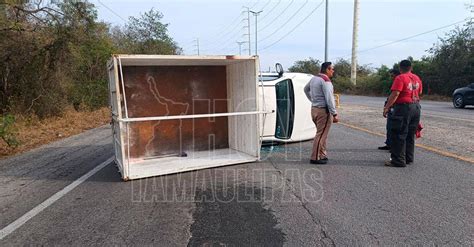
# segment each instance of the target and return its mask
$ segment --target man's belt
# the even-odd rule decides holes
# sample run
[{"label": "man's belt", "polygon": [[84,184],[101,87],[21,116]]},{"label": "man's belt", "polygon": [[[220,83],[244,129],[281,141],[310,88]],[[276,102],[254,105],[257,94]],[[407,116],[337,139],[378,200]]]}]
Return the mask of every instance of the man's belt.
[{"label": "man's belt", "polygon": [[414,101],[412,102],[408,102],[400,103],[396,103],[393,105],[398,105],[413,104],[417,104],[420,102],[418,101]]}]

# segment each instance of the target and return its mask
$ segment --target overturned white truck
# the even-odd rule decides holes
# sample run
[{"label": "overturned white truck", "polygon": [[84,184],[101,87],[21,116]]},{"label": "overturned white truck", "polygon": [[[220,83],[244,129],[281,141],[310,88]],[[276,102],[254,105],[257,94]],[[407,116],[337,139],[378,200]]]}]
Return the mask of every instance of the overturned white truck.
[{"label": "overturned white truck", "polygon": [[256,161],[260,158],[261,134],[261,119],[273,109],[264,110],[259,102],[258,70],[258,57],[252,56],[245,57],[233,56],[179,56],[157,55],[114,55],[108,63],[110,102],[112,113],[112,124],[115,160],[124,180],[128,180],[205,168]]}]

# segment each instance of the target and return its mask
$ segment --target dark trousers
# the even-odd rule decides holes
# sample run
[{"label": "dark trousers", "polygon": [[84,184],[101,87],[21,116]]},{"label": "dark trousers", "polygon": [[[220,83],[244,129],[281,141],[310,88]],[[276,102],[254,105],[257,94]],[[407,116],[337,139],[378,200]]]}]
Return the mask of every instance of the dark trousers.
[{"label": "dark trousers", "polygon": [[398,165],[404,165],[407,163],[414,161],[415,137],[416,130],[420,120],[421,111],[421,107],[417,102],[412,104],[395,104],[393,114],[390,119],[391,123],[391,132],[390,136],[391,148],[391,155],[392,163]]},{"label": "dark trousers", "polygon": [[388,111],[386,126],[386,139],[385,143],[389,148],[391,145],[391,126],[392,120],[391,122],[392,113],[393,109],[390,109],[389,113]]}]

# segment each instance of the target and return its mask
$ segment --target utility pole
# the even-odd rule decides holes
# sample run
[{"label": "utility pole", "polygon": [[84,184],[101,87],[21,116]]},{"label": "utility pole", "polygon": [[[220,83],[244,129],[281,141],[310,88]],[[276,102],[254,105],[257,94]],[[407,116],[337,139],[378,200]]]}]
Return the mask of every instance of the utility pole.
[{"label": "utility pole", "polygon": [[352,48],[351,69],[351,83],[356,86],[357,68],[357,45],[358,25],[358,12],[359,7],[358,6],[358,1],[360,0],[354,0],[354,6],[353,27]]},{"label": "utility pole", "polygon": [[473,16],[474,12],[474,7],[473,0],[471,0],[471,4],[469,6],[471,14],[471,16],[469,22],[468,21],[470,28],[470,33],[471,39],[474,39],[474,20]]},{"label": "utility pole", "polygon": [[249,57],[251,54],[251,44],[250,27],[250,11],[249,7],[244,7],[246,6],[242,7],[245,8],[247,13],[247,27],[246,25],[248,32],[247,31],[248,40],[248,53]]},{"label": "utility pole", "polygon": [[194,41],[197,43],[195,45],[197,52],[198,57],[200,54],[199,39],[200,38],[196,38]]},{"label": "utility pole", "polygon": [[240,41],[236,42],[239,46],[239,55],[242,55],[242,52],[241,45],[247,42],[244,41],[241,41],[239,42]]},{"label": "utility pole", "polygon": [[326,0],[325,3],[325,36],[325,50],[324,61],[327,62],[328,60],[328,0]]},{"label": "utility pole", "polygon": [[255,16],[255,55],[258,55],[257,44],[258,40],[257,42],[257,18],[260,13],[264,11],[262,10],[257,12],[253,11],[249,11]]}]

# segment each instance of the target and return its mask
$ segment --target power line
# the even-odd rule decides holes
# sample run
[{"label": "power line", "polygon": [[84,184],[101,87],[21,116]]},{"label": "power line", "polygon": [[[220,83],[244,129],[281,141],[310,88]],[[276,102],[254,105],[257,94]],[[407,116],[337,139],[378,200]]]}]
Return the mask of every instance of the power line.
[{"label": "power line", "polygon": [[[226,50],[228,50],[230,46],[231,47],[230,49],[234,50],[234,42],[236,42],[240,39],[235,39],[235,38],[237,34],[234,34],[234,35],[225,41],[223,42],[221,42],[221,49],[217,50],[218,52]],[[243,8],[247,9],[247,17],[241,21],[247,21],[247,26],[244,26],[243,29],[247,29],[249,33],[241,35],[244,36],[249,36],[247,37],[249,41],[247,42],[245,42],[249,44],[250,47],[250,21],[248,18],[250,17],[249,13],[254,13],[255,16],[256,12],[250,10],[250,8],[244,6]],[[259,13],[263,11],[263,8],[265,8],[270,2],[269,0],[263,7]],[[250,51],[250,49],[250,48],[247,50]],[[250,54],[251,53],[249,51],[249,56]],[[255,6],[255,5],[256,4],[252,5]]]},{"label": "power line", "polygon": [[265,26],[258,30],[260,32],[265,29],[272,24],[273,24],[273,22],[277,19],[291,6],[294,1],[295,0],[292,0],[283,10],[282,12],[281,12]]},{"label": "power line", "polygon": [[279,0],[276,4],[276,5],[272,6],[274,7],[269,10],[269,12],[268,10],[264,16],[263,15],[261,19],[260,17],[260,21],[263,21],[271,12],[272,14],[272,12],[281,2],[281,0]]},{"label": "power line", "polygon": [[[238,23],[235,22],[240,19],[245,12],[246,11],[241,11],[239,15],[230,22],[230,25],[226,25],[225,28],[219,29],[222,31],[219,31],[217,35],[214,35],[213,41],[210,42],[205,45],[205,46],[209,46],[218,43],[223,43],[218,41],[224,38],[233,33],[236,29],[236,28],[240,26],[241,22],[241,21]],[[256,1],[250,8],[252,8],[258,4],[259,2],[260,1]],[[233,28],[229,31],[227,30],[232,27]]]},{"label": "power line", "polygon": [[[229,29],[229,27],[232,27],[235,22],[240,19],[244,12],[241,11],[239,15],[230,22],[231,23],[230,25],[226,25],[225,28],[219,29],[222,30],[217,33],[219,34],[214,36],[217,37],[221,35],[223,33]],[[256,1],[250,8],[252,8],[258,4],[259,2],[260,1]],[[223,36],[219,38],[222,38],[226,36],[226,35]]]},{"label": "power line", "polygon": [[249,7],[250,9],[255,7],[259,2],[258,0],[253,4],[253,5]]},{"label": "power line", "polygon": [[[228,50],[231,45],[233,48],[233,43],[236,42],[236,38],[238,34],[238,32],[223,42],[220,42],[222,47],[224,47],[216,51],[221,51]],[[246,12],[248,13],[251,12],[250,9],[256,6],[259,2],[258,1],[250,7],[242,7],[247,9],[247,11],[243,11],[242,10],[241,15]],[[271,3],[271,0],[268,0],[261,8],[262,10],[266,7]],[[243,19],[242,18],[241,24],[243,21],[247,21],[249,23],[249,21],[247,18],[249,18],[249,15],[246,16],[248,17]],[[250,24],[247,26],[242,27],[245,29],[245,28],[250,29]],[[250,45],[250,41],[249,42],[249,46]],[[245,34],[243,35],[244,37],[245,35]],[[249,35],[251,34],[246,34],[248,35]],[[250,36],[248,38],[250,39]]]},{"label": "power line", "polygon": [[279,39],[273,43],[259,50],[261,51],[271,47],[272,46],[279,42],[290,34],[294,31],[304,22],[321,6],[324,2],[326,0],[322,0],[305,18],[301,21],[292,29],[284,35]]},{"label": "power line", "polygon": [[[242,21],[246,21],[246,19],[242,19],[240,22],[236,23],[237,20],[242,17],[242,15],[247,11],[241,11],[240,15],[232,21],[231,25],[226,26],[227,31],[226,33],[222,32],[218,33],[220,34],[216,36],[215,35],[211,42],[203,43],[201,41],[201,46],[205,47],[210,48],[210,46],[215,45],[222,47],[221,49],[217,49],[216,52],[222,51],[228,49],[228,47],[234,43],[239,34],[241,30],[237,28],[242,26],[241,25]],[[257,6],[260,2],[256,1],[250,8]],[[261,8],[265,8],[270,2],[271,4],[271,0],[270,0]],[[231,28],[230,30],[229,32],[229,28]]]},{"label": "power line", "polygon": [[264,6],[260,8],[262,10],[266,8],[264,7],[266,7],[270,4],[272,0],[269,0],[268,2],[264,4]]},{"label": "power line", "polygon": [[287,25],[305,6],[308,2],[308,0],[306,0],[306,1],[292,16],[279,28],[274,31],[274,32],[262,39],[259,41],[263,41],[269,38],[275,34],[283,27]]},{"label": "power line", "polygon": [[[241,25],[243,21],[247,21],[247,19],[243,18],[239,23],[234,23],[238,19],[234,19],[233,23],[238,25],[236,25],[229,31],[223,35],[222,36],[213,38],[213,41],[209,42],[203,46],[208,47],[212,45],[218,44],[218,46],[223,47],[223,48],[216,50],[219,51],[224,50],[230,45],[228,44],[232,44],[235,42],[235,38],[239,33],[239,29],[236,28],[241,27]],[[255,6],[260,2],[256,1],[252,6],[252,7],[242,7],[242,9],[245,8],[249,9]],[[247,12],[247,11],[242,10],[239,16],[237,17],[241,18],[243,14]],[[223,43],[222,39],[224,39]]]},{"label": "power line", "polygon": [[[219,47],[223,47],[215,51],[222,51],[228,49],[230,45],[234,46],[233,45],[236,40],[240,40],[241,39],[236,37],[239,37],[239,33],[241,36],[245,36],[244,35],[238,32],[236,33],[224,41],[220,42],[220,43]],[[240,31],[241,31],[246,28],[245,26],[243,27],[241,27]],[[243,21],[247,21],[245,18]]]},{"label": "power line", "polygon": [[[222,46],[222,44],[227,43],[231,40],[234,42],[233,40],[235,36],[239,34],[240,30],[239,27],[241,27],[241,25],[244,19],[243,19],[235,26],[225,35],[221,37],[217,37],[213,39],[214,40],[203,45],[206,47],[207,47],[218,44],[216,45]],[[225,41],[222,41],[223,40]]]},{"label": "power line", "polygon": [[123,20],[123,21],[127,22],[127,20],[123,18],[123,17],[118,14],[113,10],[99,0],[98,1],[99,5],[100,4],[116,16]]},{"label": "power line", "polygon": [[[239,16],[230,23],[232,24],[225,27],[227,27],[225,31],[226,32],[223,32],[224,30],[218,33],[218,35],[214,35],[213,38],[214,36],[213,40],[207,43],[206,46],[212,45],[218,43],[220,39],[224,39],[225,38],[231,34],[240,26],[240,22],[236,22],[238,19],[242,17],[243,13],[242,11]],[[230,28],[230,32],[229,30]]]},{"label": "power line", "polygon": [[[423,35],[436,31],[462,23],[467,21],[470,18],[465,18],[465,19],[440,27],[427,31],[414,35],[404,38],[390,42],[380,45],[376,46],[371,48],[365,49],[358,51],[358,53],[361,53],[384,47],[387,46],[397,43]],[[335,58],[338,59],[339,59],[347,57],[351,55],[351,54],[343,56],[337,57]]]}]

